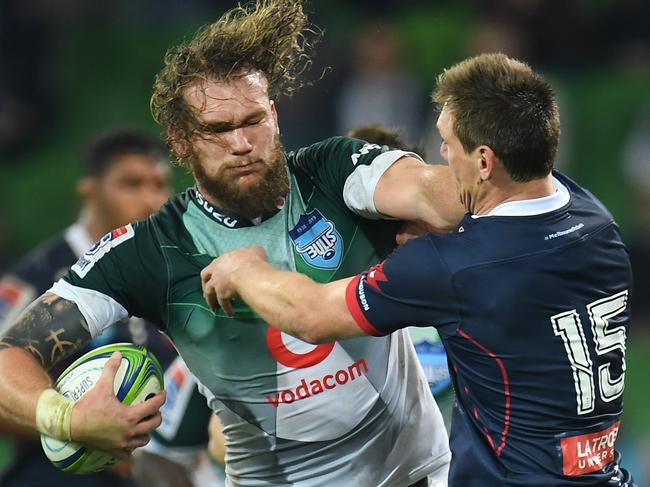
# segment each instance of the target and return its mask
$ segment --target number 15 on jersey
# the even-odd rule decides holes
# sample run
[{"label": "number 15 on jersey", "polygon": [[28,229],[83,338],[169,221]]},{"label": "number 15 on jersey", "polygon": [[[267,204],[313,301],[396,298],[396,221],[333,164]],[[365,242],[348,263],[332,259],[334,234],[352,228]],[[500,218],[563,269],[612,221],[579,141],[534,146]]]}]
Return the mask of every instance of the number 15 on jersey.
[{"label": "number 15 on jersey", "polygon": [[592,412],[595,407],[595,383],[592,358],[599,362],[598,357],[619,349],[621,354],[615,354],[616,360],[620,360],[619,369],[622,373],[617,377],[613,377],[612,370],[613,360],[598,365],[598,377],[600,397],[604,402],[610,402],[620,397],[624,390],[626,330],[624,325],[609,328],[610,320],[625,310],[628,299],[628,291],[626,290],[615,295],[592,302],[586,307],[593,335],[595,357],[591,356],[589,347],[579,315],[575,309],[557,314],[551,317],[554,333],[561,337],[572,369],[577,401],[577,414],[582,415]]}]

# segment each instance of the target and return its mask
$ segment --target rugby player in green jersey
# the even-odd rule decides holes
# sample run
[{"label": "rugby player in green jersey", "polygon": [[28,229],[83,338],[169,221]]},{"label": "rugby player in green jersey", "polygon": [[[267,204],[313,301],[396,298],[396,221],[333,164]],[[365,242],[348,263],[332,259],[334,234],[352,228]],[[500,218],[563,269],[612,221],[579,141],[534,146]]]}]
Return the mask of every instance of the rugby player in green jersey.
[{"label": "rugby player in green jersey", "polygon": [[191,41],[169,51],[155,85],[151,107],[173,150],[194,174],[196,186],[171,198],[161,211],[144,221],[116,229],[94,245],[51,290],[35,301],[0,337],[0,416],[18,425],[122,456],[148,441],[148,433],[159,425],[163,393],[138,406],[128,407],[118,403],[110,388],[120,357],[111,358],[98,384],[74,405],[53,390],[45,369],[128,315],[140,316],[156,324],[170,337],[224,425],[228,485],[266,486],[271,485],[342,485],[360,487],[427,485],[429,481],[445,485],[450,456],[446,431],[406,331],[379,338],[365,337],[313,346],[271,328],[241,302],[235,319],[204,304],[200,272],[213,258],[234,249],[255,245],[264,247],[271,262],[279,268],[300,271],[323,283],[355,274],[385,256],[394,245],[395,223],[381,219],[421,220],[437,228],[453,226],[462,214],[446,167],[426,165],[414,154],[341,136],[287,154],[282,149],[274,100],[300,87],[299,76],[311,63],[307,54],[309,29],[300,0],[259,1],[255,6],[235,9],[199,32]]}]

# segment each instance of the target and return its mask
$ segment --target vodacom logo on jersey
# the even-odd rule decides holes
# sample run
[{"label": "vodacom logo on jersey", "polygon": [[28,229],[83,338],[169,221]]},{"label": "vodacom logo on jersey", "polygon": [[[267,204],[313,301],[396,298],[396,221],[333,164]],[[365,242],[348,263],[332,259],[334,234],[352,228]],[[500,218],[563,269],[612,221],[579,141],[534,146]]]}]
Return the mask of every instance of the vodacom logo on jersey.
[{"label": "vodacom logo on jersey", "polygon": [[366,376],[369,370],[366,358],[353,359],[339,343],[331,343],[314,346],[269,327],[266,336],[266,342],[270,352],[277,362],[277,392],[266,396],[266,400],[277,410],[277,434],[284,438],[314,441],[335,438],[348,431],[362,419],[376,401],[379,395]]}]

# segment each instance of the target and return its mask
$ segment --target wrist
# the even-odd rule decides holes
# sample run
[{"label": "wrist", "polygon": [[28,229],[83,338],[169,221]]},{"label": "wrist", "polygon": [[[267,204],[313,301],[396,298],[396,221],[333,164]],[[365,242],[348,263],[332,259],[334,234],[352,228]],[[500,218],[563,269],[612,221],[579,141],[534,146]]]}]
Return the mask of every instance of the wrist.
[{"label": "wrist", "polygon": [[38,399],[36,410],[36,428],[41,434],[61,440],[71,441],[71,419],[74,402],[51,388],[43,390]]},{"label": "wrist", "polygon": [[251,258],[243,261],[229,274],[229,283],[234,292],[238,292],[241,284],[250,276],[254,276],[259,277],[259,272],[267,265],[267,262],[258,258]]}]

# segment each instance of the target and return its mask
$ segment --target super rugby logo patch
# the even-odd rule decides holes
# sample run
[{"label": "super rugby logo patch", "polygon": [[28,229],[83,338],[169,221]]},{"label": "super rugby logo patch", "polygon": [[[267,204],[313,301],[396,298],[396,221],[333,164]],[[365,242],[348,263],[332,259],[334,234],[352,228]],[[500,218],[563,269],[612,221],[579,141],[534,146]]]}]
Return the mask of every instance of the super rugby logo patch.
[{"label": "super rugby logo patch", "polygon": [[131,224],[129,225],[116,229],[106,234],[89,249],[85,253],[71,268],[79,277],[84,278],[94,265],[98,261],[113,248],[134,237],[134,231]]},{"label": "super rugby logo patch", "polygon": [[328,220],[316,209],[306,214],[301,215],[295,227],[288,232],[293,242],[296,250],[309,266],[321,269],[335,269],[339,267],[343,251],[342,239],[332,222]]}]

